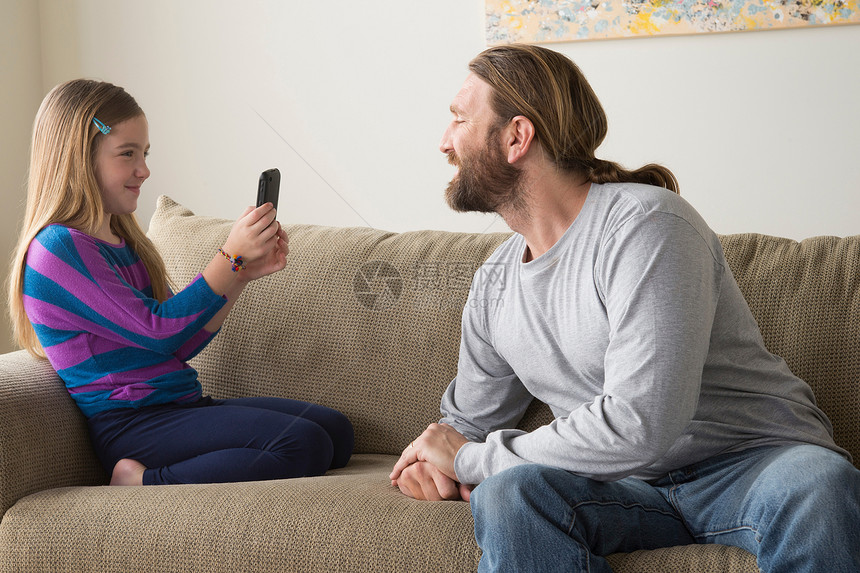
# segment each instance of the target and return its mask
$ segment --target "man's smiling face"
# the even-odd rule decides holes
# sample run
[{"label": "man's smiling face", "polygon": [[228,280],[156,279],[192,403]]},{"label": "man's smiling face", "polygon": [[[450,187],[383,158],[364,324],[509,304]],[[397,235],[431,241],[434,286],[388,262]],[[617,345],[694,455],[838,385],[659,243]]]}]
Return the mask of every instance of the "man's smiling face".
[{"label": "man's smiling face", "polygon": [[500,134],[504,125],[491,106],[492,87],[474,74],[470,74],[451,104],[452,120],[445,131],[439,149],[448,156],[448,162],[457,167],[458,171],[447,187],[446,199],[450,207],[458,211],[496,212],[500,206],[510,205],[521,198],[522,172],[508,162],[503,152]]}]

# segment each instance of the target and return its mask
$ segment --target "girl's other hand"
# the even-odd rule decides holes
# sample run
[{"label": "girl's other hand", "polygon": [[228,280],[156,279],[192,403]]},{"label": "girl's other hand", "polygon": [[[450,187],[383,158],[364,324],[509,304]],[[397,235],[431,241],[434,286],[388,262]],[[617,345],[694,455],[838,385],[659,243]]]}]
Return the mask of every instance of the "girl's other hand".
[{"label": "girl's other hand", "polygon": [[279,225],[274,225],[276,212],[270,202],[257,208],[248,207],[240,217],[236,220],[224,245],[224,250],[232,257],[241,256],[245,263],[250,263],[259,258],[267,256],[278,241]]},{"label": "girl's other hand", "polygon": [[282,270],[286,265],[286,257],[289,252],[288,246],[289,242],[288,236],[277,221],[274,221],[270,227],[276,228],[276,233],[271,240],[267,243],[270,247],[264,255],[252,261],[245,263],[246,268],[239,273],[243,279],[250,281]]}]

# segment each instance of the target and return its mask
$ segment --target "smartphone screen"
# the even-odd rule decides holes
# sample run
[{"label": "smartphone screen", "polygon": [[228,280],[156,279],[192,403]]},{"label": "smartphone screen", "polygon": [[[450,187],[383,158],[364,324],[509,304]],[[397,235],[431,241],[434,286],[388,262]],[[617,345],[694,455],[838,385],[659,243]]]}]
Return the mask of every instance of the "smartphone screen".
[{"label": "smartphone screen", "polygon": [[258,207],[270,201],[277,210],[278,205],[280,178],[280,171],[276,168],[264,171],[260,176],[258,187],[256,207]]}]

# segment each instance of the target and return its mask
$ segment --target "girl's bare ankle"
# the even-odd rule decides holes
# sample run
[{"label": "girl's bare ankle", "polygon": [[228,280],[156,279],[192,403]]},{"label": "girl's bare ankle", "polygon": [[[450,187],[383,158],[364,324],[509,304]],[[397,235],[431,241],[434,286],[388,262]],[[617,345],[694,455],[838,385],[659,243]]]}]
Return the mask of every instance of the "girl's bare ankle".
[{"label": "girl's bare ankle", "polygon": [[143,484],[143,475],[146,468],[143,464],[135,460],[127,459],[123,459],[118,461],[113,470],[111,478],[110,485],[123,486],[134,486]]}]

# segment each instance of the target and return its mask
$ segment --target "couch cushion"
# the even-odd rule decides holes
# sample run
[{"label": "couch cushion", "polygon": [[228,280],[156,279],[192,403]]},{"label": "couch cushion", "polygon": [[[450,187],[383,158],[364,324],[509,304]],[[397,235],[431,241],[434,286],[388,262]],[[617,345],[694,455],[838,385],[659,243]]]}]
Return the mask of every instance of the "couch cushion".
[{"label": "couch cushion", "polygon": [[755,234],[721,236],[727,260],[758,323],[767,346],[771,351],[785,359],[792,371],[812,386],[818,403],[833,423],[835,441],[853,455],[855,466],[860,467],[860,339],[857,332],[860,321],[860,237],[815,237],[800,241]]},{"label": "couch cushion", "polygon": [[688,545],[650,550],[641,550],[626,554],[614,554],[607,558],[614,573],[673,573],[677,572],[692,573],[755,573],[759,572],[755,556],[740,548],[720,545]]},{"label": "couch cushion", "polygon": [[[387,476],[397,457],[381,455],[357,455],[347,467],[322,477],[229,484],[138,487],[79,487],[52,489],[28,496],[11,508],[0,525],[0,572],[43,571],[172,571],[222,573],[241,571],[316,572],[345,571],[377,572],[404,571],[435,573],[439,571],[475,571],[480,553],[473,536],[473,521],[467,502],[422,502],[409,499],[391,486]],[[751,573],[757,570],[754,556],[738,548],[711,545],[677,547],[609,556],[615,573],[658,573],[668,571]]]},{"label": "couch cushion", "polygon": [[209,573],[246,571],[309,572],[353,571],[372,572],[407,571],[475,571],[480,554],[472,533],[472,517],[466,502],[419,502],[408,498],[391,486],[387,477],[395,456],[355,456],[347,468],[322,477],[243,483],[145,487],[82,487],[51,489],[24,498],[9,510],[0,525],[0,572],[42,571],[196,571]]},{"label": "couch cushion", "polygon": [[[205,391],[218,398],[245,396],[272,395],[306,400],[335,408],[346,414],[356,427],[356,453],[398,453],[431,422],[438,420],[440,397],[456,371],[460,334],[460,316],[475,270],[509,234],[474,234],[427,231],[397,234],[366,228],[334,228],[304,225],[284,225],[291,242],[286,270],[249,284],[218,335],[191,364],[198,369]],[[228,235],[232,221],[200,216],[162,196],[148,233],[164,257],[170,275],[179,286],[187,284],[211,260]]]}]

